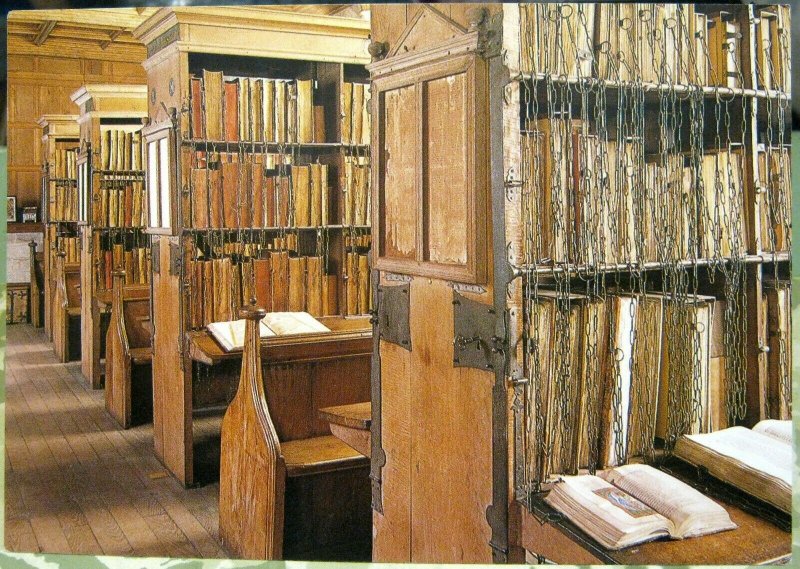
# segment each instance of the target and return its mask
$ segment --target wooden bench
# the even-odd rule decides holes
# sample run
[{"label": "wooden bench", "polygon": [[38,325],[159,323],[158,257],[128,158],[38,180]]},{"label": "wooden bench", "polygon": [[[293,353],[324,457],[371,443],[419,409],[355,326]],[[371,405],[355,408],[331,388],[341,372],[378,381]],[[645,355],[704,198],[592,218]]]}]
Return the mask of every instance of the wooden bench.
[{"label": "wooden bench", "polygon": [[55,287],[52,311],[52,328],[54,351],[61,362],[75,361],[80,359],[80,321],[81,307],[80,284],[80,263],[66,263],[64,251],[58,251],[56,261]]},{"label": "wooden bench", "polygon": [[153,407],[152,394],[152,362],[150,304],[150,285],[124,285],[125,271],[119,270],[113,273],[113,279],[111,317],[106,338],[106,364],[105,397],[106,409],[125,430],[135,424],[140,424],[151,420]]},{"label": "wooden bench", "polygon": [[30,252],[30,320],[32,325],[36,328],[41,328],[43,325],[44,303],[44,271],[43,267],[44,261],[44,252],[37,252],[37,243],[33,240],[29,242]]},{"label": "wooden bench", "polygon": [[[299,390],[287,395],[304,401],[302,410],[295,405],[294,432],[280,437],[271,410],[266,397],[262,369],[262,346],[258,332],[258,322],[266,313],[261,309],[250,307],[242,310],[241,316],[247,319],[247,329],[238,390],[223,419],[221,436],[220,511],[219,532],[223,544],[234,555],[250,559],[369,560],[371,552],[371,513],[368,459],[328,432],[327,425],[317,417],[319,404]],[[367,390],[369,385],[368,366],[364,366],[363,377],[338,377],[339,382],[363,381]],[[301,431],[310,432],[298,425],[317,422],[323,425],[310,436],[297,436]],[[349,401],[335,401],[336,395],[332,390],[327,399],[332,405]]]}]

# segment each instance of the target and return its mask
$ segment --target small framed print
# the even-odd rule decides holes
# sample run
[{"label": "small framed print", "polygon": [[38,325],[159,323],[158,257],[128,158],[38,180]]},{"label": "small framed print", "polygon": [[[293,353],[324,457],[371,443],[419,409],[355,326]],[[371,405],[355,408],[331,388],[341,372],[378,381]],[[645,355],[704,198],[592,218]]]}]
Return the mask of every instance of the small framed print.
[{"label": "small framed print", "polygon": [[16,222],[17,215],[16,204],[16,196],[7,196],[6,217],[7,222]]}]

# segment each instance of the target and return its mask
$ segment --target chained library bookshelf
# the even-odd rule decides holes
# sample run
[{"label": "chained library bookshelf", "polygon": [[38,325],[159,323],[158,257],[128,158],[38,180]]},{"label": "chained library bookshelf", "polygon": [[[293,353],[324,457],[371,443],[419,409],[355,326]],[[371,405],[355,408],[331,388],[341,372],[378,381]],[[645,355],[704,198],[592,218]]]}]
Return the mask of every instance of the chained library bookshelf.
[{"label": "chained library bookshelf", "polygon": [[145,232],[146,199],[140,130],[147,115],[146,90],[145,85],[87,84],[74,92],[70,97],[79,110],[80,147],[77,157],[77,214],[80,236],[81,276],[81,369],[84,377],[94,389],[103,387],[102,361],[105,356],[105,342],[111,307],[112,273],[116,270],[126,270],[125,283],[147,284],[150,280],[149,240]]},{"label": "chained library bookshelf", "polygon": [[[376,346],[373,356],[371,444],[374,522],[374,561],[467,562],[550,560],[560,563],[684,564],[755,563],[786,559],[790,553],[791,514],[749,496],[676,458],[675,448],[686,436],[790,417],[790,111],[789,12],[786,6],[744,6],[645,4],[486,4],[478,5],[372,6],[373,192]],[[717,500],[739,526],[736,530],[680,541],[658,541],[618,551],[607,550],[544,502],[559,477],[640,462],[653,465]]]},{"label": "chained library bookshelf", "polygon": [[[74,317],[79,317],[79,312],[71,316],[55,303],[56,292],[60,285],[57,280],[59,251],[65,252],[64,262],[76,266],[80,261],[77,227],[77,178],[76,159],[79,140],[79,132],[76,115],[53,115],[45,114],[37,121],[42,130],[42,149],[43,157],[42,180],[42,219],[45,227],[43,248],[44,258],[44,324],[46,335],[53,340],[55,353],[61,360],[77,359],[77,351],[80,345],[78,324]],[[69,327],[72,319],[74,331],[71,348],[74,355],[70,356]],[[54,325],[59,329],[54,334]]]},{"label": "chained library bookshelf", "polygon": [[[318,16],[247,7],[175,9],[159,10],[134,32],[148,48],[148,125],[143,129],[148,193],[148,232],[152,240],[152,269],[154,432],[156,454],[179,481],[189,485],[216,475],[220,454],[218,438],[222,414],[236,392],[242,360],[241,351],[225,352],[206,330],[208,323],[239,320],[239,309],[252,301],[269,312],[306,311],[334,330],[328,338],[263,339],[264,358],[270,352],[277,363],[270,367],[266,358],[264,374],[272,418],[283,441],[322,435],[324,425],[311,412],[312,402],[349,403],[368,399],[369,379],[369,285],[367,255],[370,249],[368,75],[365,70],[368,24],[360,18]],[[235,431],[255,422],[231,418],[234,445],[250,439]],[[299,371],[307,377],[299,384],[288,378]],[[367,484],[363,462],[359,464],[363,484]],[[250,479],[241,472],[236,479]]]}]

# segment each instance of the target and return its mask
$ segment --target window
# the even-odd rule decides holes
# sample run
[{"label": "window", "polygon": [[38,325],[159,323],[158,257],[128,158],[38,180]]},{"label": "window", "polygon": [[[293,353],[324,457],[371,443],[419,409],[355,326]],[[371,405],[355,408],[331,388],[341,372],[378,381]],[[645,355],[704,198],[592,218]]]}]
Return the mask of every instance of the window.
[{"label": "window", "polygon": [[90,213],[91,187],[89,175],[88,156],[90,152],[85,152],[77,159],[77,180],[78,202],[78,222],[85,224],[90,222]]},{"label": "window", "polygon": [[166,234],[172,234],[172,224],[174,217],[172,209],[174,201],[172,197],[172,188],[174,178],[173,138],[172,123],[167,123],[144,128],[143,133],[145,141],[147,168],[146,181],[148,201],[148,228],[151,233]]}]

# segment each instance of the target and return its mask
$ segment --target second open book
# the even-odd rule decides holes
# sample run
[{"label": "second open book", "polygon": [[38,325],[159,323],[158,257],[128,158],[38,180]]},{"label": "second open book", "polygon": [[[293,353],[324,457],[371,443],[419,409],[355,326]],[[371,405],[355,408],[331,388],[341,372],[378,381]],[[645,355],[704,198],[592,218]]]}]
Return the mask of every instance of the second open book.
[{"label": "second open book", "polygon": [[[260,337],[266,337],[299,334],[330,332],[330,329],[306,312],[270,312],[259,322]],[[243,348],[245,339],[246,323],[245,319],[236,321],[218,322],[210,323],[207,328],[211,335],[215,338],[225,351],[230,351]]]}]

